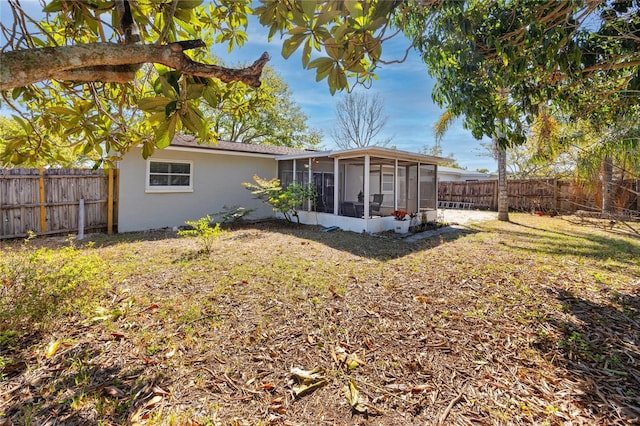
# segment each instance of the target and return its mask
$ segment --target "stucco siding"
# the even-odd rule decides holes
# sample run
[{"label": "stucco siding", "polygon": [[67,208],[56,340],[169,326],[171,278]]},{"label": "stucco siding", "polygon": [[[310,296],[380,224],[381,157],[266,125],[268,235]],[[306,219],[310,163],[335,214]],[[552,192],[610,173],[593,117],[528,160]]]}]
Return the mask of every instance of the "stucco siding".
[{"label": "stucco siding", "polygon": [[215,152],[189,152],[167,149],[156,152],[151,159],[192,161],[193,192],[145,193],[147,162],[142,157],[139,149],[134,149],[119,163],[118,232],[124,232],[154,229],[184,225],[186,220],[195,220],[206,215],[223,211],[224,207],[239,206],[255,210],[250,217],[255,219],[274,216],[271,208],[258,200],[254,199],[252,194],[242,186],[242,182],[252,182],[254,174],[264,178],[276,178],[277,164],[275,159]]}]

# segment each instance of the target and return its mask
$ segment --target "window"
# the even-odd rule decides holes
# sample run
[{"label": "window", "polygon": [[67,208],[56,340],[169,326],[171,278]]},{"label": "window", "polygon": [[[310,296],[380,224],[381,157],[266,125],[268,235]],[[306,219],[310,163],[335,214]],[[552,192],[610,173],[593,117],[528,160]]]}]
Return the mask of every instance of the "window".
[{"label": "window", "polygon": [[391,173],[383,173],[382,178],[382,192],[385,193],[393,193],[394,191],[394,175]]},{"label": "window", "polygon": [[147,171],[146,192],[193,192],[193,178],[192,173],[193,163],[189,161],[150,160],[147,160]]}]

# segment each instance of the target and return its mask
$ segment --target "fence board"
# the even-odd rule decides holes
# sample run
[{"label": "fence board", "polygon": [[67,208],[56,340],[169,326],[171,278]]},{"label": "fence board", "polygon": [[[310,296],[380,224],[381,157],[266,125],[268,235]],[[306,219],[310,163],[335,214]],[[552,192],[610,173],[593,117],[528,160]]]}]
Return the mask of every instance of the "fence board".
[{"label": "fence board", "polygon": [[[601,192],[597,190],[591,190],[579,182],[550,179],[526,179],[522,180],[507,180],[510,211],[530,211],[534,210],[551,211],[559,213],[570,214],[578,210],[601,210]],[[471,208],[497,210],[497,180],[489,181],[447,182],[438,182],[438,197],[439,205],[446,207],[450,202],[454,205],[470,204]],[[637,216],[640,211],[640,198],[638,194],[640,186],[640,180],[627,180],[615,183],[614,198],[614,208],[621,214]]]},{"label": "fence board", "polygon": [[[48,235],[55,234],[74,233],[78,231],[78,208],[80,199],[85,199],[85,230],[106,230],[109,194],[108,175],[104,170],[93,171],[86,169],[50,169],[42,170],[42,178],[44,185],[44,203],[40,199],[40,169],[0,169],[0,238],[15,238],[27,235],[29,231]],[[45,222],[43,228],[41,222],[41,208],[44,208],[44,216]],[[117,203],[117,194],[112,199]]]}]

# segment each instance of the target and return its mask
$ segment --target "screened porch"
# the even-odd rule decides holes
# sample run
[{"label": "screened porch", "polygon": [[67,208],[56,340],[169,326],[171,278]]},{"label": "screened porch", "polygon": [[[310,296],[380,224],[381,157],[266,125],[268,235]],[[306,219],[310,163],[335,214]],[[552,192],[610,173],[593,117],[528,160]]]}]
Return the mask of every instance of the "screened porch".
[{"label": "screened porch", "polygon": [[283,187],[295,182],[306,187],[310,186],[314,193],[314,197],[305,203],[300,214],[301,223],[325,226],[337,226],[345,230],[374,233],[394,229],[393,211],[401,210],[416,214],[419,221],[424,216],[429,221],[435,221],[437,202],[437,165],[442,159],[435,157],[384,148],[371,147],[340,151],[311,152],[278,157],[278,176]]}]

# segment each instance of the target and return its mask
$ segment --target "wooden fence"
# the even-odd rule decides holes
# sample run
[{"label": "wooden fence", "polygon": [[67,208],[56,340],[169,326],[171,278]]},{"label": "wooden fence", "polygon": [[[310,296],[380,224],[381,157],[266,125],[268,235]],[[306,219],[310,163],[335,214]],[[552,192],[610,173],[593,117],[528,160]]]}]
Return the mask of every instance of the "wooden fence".
[{"label": "wooden fence", "polygon": [[[554,179],[527,179],[525,180],[508,180],[509,209],[513,211],[529,211],[536,210],[570,214],[578,210],[600,210],[602,195],[600,191],[590,191],[583,185],[577,182]],[[439,182],[438,187],[438,199],[441,207],[463,207],[478,209],[497,210],[498,190],[498,184],[496,180],[491,181]],[[637,215],[640,210],[640,180],[626,180],[614,183],[614,204],[617,211],[626,214]]]},{"label": "wooden fence", "polygon": [[116,198],[114,181],[116,174],[113,170],[106,172],[102,170],[93,171],[85,169],[0,169],[0,238],[14,238],[26,236],[31,231],[38,235],[78,233],[79,209],[82,199],[84,206],[84,231],[106,231],[111,233],[113,229]]}]

